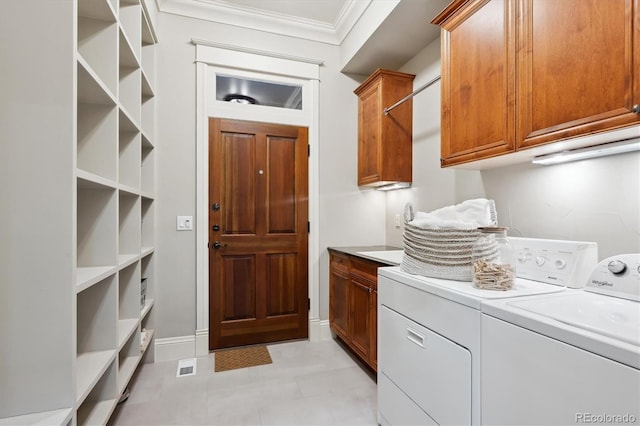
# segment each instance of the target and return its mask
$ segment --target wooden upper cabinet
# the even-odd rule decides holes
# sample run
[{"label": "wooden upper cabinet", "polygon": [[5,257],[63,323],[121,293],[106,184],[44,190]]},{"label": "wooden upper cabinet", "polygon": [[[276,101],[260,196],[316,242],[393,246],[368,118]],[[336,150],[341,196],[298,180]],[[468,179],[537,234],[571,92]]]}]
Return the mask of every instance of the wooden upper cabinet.
[{"label": "wooden upper cabinet", "polygon": [[515,82],[515,60],[514,35],[515,8],[512,0],[455,1],[432,22],[442,27],[442,61],[441,162],[442,166],[466,162],[512,152],[515,148],[515,122],[514,118]]},{"label": "wooden upper cabinet", "polygon": [[640,2],[636,0],[524,0],[518,18],[518,28],[517,147],[524,148],[567,138],[617,128],[640,122],[640,115],[632,111],[640,102]]},{"label": "wooden upper cabinet", "polygon": [[358,185],[377,187],[396,182],[412,182],[412,100],[408,100],[391,111],[388,115],[384,115],[384,109],[392,105],[412,92],[414,75],[392,71],[378,69],[354,91],[358,98]]},{"label": "wooden upper cabinet", "polygon": [[447,166],[487,158],[560,140],[614,129],[640,123],[639,107],[640,101],[640,0],[455,0],[431,22],[442,27],[442,165]]}]

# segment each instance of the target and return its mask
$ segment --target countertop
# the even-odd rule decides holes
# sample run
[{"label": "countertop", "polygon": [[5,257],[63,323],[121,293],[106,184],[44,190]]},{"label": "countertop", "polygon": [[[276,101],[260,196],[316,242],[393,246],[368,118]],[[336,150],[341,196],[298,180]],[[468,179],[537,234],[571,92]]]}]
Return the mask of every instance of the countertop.
[{"label": "countertop", "polygon": [[401,264],[389,259],[385,259],[371,255],[363,254],[369,252],[392,251],[402,251],[402,248],[384,245],[376,245],[374,246],[359,246],[337,247],[328,247],[328,249],[352,256],[358,257],[364,259],[373,261],[390,266],[398,266]]}]

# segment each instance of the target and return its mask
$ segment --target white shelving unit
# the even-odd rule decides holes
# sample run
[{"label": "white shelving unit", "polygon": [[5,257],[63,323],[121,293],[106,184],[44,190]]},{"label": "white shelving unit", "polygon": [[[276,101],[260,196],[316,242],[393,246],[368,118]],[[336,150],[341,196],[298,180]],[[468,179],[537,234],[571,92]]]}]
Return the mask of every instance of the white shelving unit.
[{"label": "white shelving unit", "polygon": [[[8,0],[0,19],[0,37],[22,42],[8,44],[3,51],[3,68],[8,72],[0,84],[2,110],[11,126],[0,126],[0,158],[10,159],[0,169],[0,187],[5,198],[0,216],[10,230],[0,246],[0,311],[6,326],[0,329],[0,425],[35,424],[81,425],[106,423],[140,362],[154,362],[153,339],[155,216],[155,47],[157,42],[144,0],[70,0],[65,2]],[[141,304],[142,281],[147,289],[145,303]]]}]

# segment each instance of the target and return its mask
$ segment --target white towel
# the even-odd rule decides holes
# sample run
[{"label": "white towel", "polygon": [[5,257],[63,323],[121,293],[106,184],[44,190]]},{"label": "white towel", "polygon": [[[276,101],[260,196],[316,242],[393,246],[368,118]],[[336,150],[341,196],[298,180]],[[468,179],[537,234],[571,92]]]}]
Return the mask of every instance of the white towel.
[{"label": "white towel", "polygon": [[[456,205],[448,206],[435,210],[429,213],[421,212],[417,212],[409,223],[410,224],[420,228],[439,229],[449,229],[470,230],[485,226],[495,226],[497,223],[497,215],[494,201],[486,199],[471,199]],[[407,209],[405,206],[405,219]]]}]

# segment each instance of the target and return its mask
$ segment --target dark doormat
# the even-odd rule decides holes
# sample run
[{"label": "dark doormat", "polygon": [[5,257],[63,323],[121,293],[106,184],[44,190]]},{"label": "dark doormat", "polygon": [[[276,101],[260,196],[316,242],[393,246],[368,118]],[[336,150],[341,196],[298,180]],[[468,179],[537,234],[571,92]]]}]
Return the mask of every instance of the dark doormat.
[{"label": "dark doormat", "polygon": [[272,360],[267,347],[265,346],[254,346],[250,347],[217,351],[214,355],[214,371],[218,372],[267,364],[271,364]]}]

